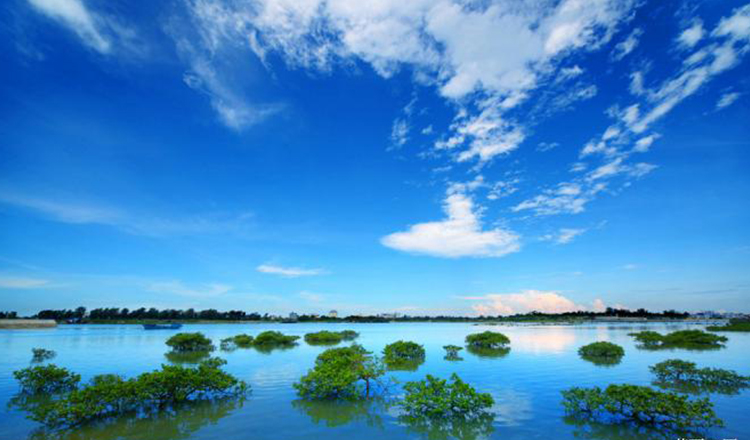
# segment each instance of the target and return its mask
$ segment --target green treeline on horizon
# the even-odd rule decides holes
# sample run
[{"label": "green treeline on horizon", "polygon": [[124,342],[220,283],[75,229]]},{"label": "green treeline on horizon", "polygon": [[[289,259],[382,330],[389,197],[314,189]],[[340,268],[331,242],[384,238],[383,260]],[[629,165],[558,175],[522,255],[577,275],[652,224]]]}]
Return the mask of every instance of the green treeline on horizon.
[{"label": "green treeline on horizon", "polygon": [[[187,310],[146,308],[131,309],[125,308],[98,308],[88,311],[84,306],[75,309],[43,310],[29,318],[81,322],[158,320],[183,321],[281,321],[287,319],[266,313],[248,312],[238,310],[222,311],[211,309],[197,311],[191,308]],[[668,319],[686,319],[690,313],[667,310],[660,312],[651,312],[644,309],[633,310],[608,308],[604,312],[581,311],[562,313],[548,313],[534,312],[504,316],[399,316],[393,317],[352,315],[340,318],[307,314],[296,316],[296,322],[387,322],[436,321],[453,322],[476,321],[545,321],[585,320],[601,317]],[[0,319],[14,319],[19,318],[16,312],[0,312]]]}]

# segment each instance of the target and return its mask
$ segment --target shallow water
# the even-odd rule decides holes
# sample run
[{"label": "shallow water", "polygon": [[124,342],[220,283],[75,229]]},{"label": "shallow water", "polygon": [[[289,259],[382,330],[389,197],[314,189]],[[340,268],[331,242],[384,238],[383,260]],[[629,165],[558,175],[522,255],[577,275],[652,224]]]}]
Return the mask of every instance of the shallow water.
[{"label": "shallow water", "polygon": [[[55,329],[0,331],[0,439],[74,440],[93,439],[99,440],[254,439],[359,439],[458,438],[549,439],[586,438],[597,439],[674,438],[651,431],[626,427],[576,423],[566,419],[560,400],[560,391],[571,386],[605,386],[611,383],[650,384],[652,378],[647,366],[672,358],[691,360],[702,366],[728,368],[750,376],[750,333],[725,333],[729,340],[725,349],[708,351],[645,351],[637,349],[627,333],[645,329],[660,331],[684,329],[686,325],[595,324],[574,326],[494,326],[442,323],[410,323],[398,324],[241,324],[185,325],[181,331],[202,331],[218,345],[219,339],[241,333],[256,334],[269,328],[302,336],[310,331],[354,329],[360,333],[357,342],[378,353],[386,344],[403,338],[425,345],[427,360],[416,370],[389,373],[401,382],[423,378],[427,373],[447,378],[454,371],[481,392],[490,392],[495,400],[493,421],[471,425],[444,426],[439,429],[400,423],[396,407],[380,401],[341,404],[298,401],[291,385],[311,367],[317,354],[328,348],[301,343],[293,349],[268,353],[241,349],[231,352],[215,352],[229,362],[224,368],[249,383],[253,390],[244,401],[236,399],[188,406],[146,420],[129,417],[68,431],[50,433],[26,418],[23,413],[8,407],[8,401],[19,391],[11,372],[30,365],[32,347],[52,348],[58,354],[51,362],[80,373],[84,381],[96,374],[117,373],[128,377],[157,368],[166,361],[164,340],[178,331],[165,330],[145,331],[134,325],[102,325],[62,326]],[[750,438],[750,389],[735,395],[709,394],[717,415],[725,421],[726,427],[708,431],[708,438]],[[465,335],[489,329],[505,333],[511,340],[511,352],[499,357],[483,357],[461,350],[462,362],[444,361],[443,344],[463,345]],[[578,347],[601,339],[622,345],[627,352],[621,364],[599,367],[578,357]]]}]

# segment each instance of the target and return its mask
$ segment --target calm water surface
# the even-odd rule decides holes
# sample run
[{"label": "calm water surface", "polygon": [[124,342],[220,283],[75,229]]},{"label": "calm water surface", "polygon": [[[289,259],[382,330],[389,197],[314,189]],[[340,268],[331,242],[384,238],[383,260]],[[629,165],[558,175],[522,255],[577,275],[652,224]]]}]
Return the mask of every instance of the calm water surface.
[{"label": "calm water surface", "polygon": [[[315,404],[298,400],[291,385],[313,365],[315,357],[327,347],[310,346],[303,342],[293,349],[266,354],[250,349],[215,353],[229,361],[225,368],[251,385],[252,391],[244,401],[232,400],[193,405],[154,418],[140,419],[128,417],[71,431],[49,432],[25,418],[24,414],[8,407],[8,401],[19,391],[11,371],[29,366],[32,346],[53,349],[59,354],[52,362],[82,374],[84,380],[101,373],[117,373],[128,377],[157,368],[166,361],[164,341],[177,331],[145,331],[134,325],[61,326],[57,329],[0,331],[0,439],[72,440],[77,439],[115,440],[238,439],[403,439],[426,438],[557,439],[580,438],[603,439],[663,438],[658,433],[627,428],[575,423],[565,419],[559,391],[571,386],[605,386],[611,383],[649,384],[652,379],[647,366],[672,358],[691,360],[702,366],[728,368],[750,376],[750,334],[728,334],[727,348],[713,351],[643,351],[636,348],[627,333],[645,329],[661,331],[684,329],[686,325],[627,325],[597,324],[574,326],[489,326],[466,324],[413,323],[407,324],[267,324],[185,325],[181,331],[202,331],[218,345],[219,339],[241,333],[256,334],[269,328],[301,336],[310,331],[354,329],[362,336],[356,341],[375,353],[394,340],[409,339],[424,345],[428,359],[415,371],[391,372],[400,382],[421,379],[428,373],[446,378],[454,371],[480,391],[494,395],[494,422],[435,430],[399,423],[397,408],[384,402],[348,404]],[[710,394],[718,416],[726,422],[725,428],[708,431],[709,438],[750,438],[750,392],[746,389],[733,396]],[[511,349],[507,355],[494,358],[482,357],[462,351],[463,362],[444,361],[443,344],[463,345],[465,335],[487,329],[501,331],[511,337]],[[620,364],[608,367],[597,366],[579,358],[575,351],[585,344],[604,339],[624,346],[627,354]],[[398,396],[398,386],[391,392]]]}]

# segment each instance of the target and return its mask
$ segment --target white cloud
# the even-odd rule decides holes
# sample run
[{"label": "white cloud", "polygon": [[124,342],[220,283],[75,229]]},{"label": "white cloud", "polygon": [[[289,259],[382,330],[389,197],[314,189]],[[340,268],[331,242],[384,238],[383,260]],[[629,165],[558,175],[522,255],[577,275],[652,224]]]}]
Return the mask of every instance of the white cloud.
[{"label": "white cloud", "polygon": [[690,49],[694,47],[703,37],[705,33],[702,21],[697,18],[690,27],[686,29],[681,33],[677,39],[679,45],[684,48]]},{"label": "white cloud", "polygon": [[0,289],[32,289],[45,287],[49,285],[49,281],[44,279],[26,277],[4,276],[0,276]]},{"label": "white cloud", "polygon": [[730,92],[722,95],[717,102],[716,107],[717,110],[722,109],[731,105],[741,96],[738,92]]},{"label": "white cloud", "polygon": [[558,78],[558,81],[564,81],[580,76],[584,72],[582,68],[578,65],[574,65],[574,66],[562,68],[560,70]]},{"label": "white cloud", "polygon": [[399,148],[406,144],[409,139],[409,135],[410,127],[407,121],[400,118],[396,118],[393,123],[391,133],[391,143],[393,148]]},{"label": "white cloud", "polygon": [[540,238],[544,241],[552,241],[557,244],[567,244],[573,241],[577,237],[581,235],[587,231],[587,229],[579,228],[561,228],[557,233],[553,234],[548,234]]},{"label": "white cloud", "polygon": [[566,182],[558,185],[556,188],[544,190],[543,193],[529,199],[523,201],[513,207],[512,211],[517,212],[528,210],[534,211],[537,215],[572,214],[577,214],[583,212],[586,204],[592,200],[600,192],[606,189],[606,184],[602,183],[591,184],[587,184],[572,182]]},{"label": "white cloud", "polygon": [[626,39],[616,45],[612,56],[615,61],[619,61],[632,52],[637,46],[640,38],[643,33],[643,29],[637,28],[630,33]]},{"label": "white cloud", "polygon": [[279,275],[284,277],[293,278],[305,276],[313,276],[327,274],[324,270],[319,268],[309,269],[294,267],[286,267],[270,264],[261,264],[255,269],[259,272],[268,274]]},{"label": "white cloud", "polygon": [[517,293],[493,294],[465,297],[460,298],[476,303],[471,308],[479,315],[507,315],[528,313],[535,311],[545,313],[562,313],[589,310],[599,311],[604,308],[604,304],[600,299],[596,299],[591,307],[576,304],[575,302],[555,291],[524,290]]},{"label": "white cloud", "polygon": [[105,54],[110,52],[112,44],[110,40],[102,31],[98,22],[100,20],[97,15],[87,9],[81,0],[28,0],[31,5],[38,11],[52,19],[56,20],[77,34],[80,39],[87,45],[101,53]]},{"label": "white cloud", "polygon": [[643,153],[647,152],[650,148],[654,141],[658,139],[661,136],[657,134],[652,134],[641,138],[637,140],[633,149],[634,152]]},{"label": "white cloud", "polygon": [[180,281],[169,281],[165,282],[158,282],[150,284],[146,290],[156,293],[164,293],[190,297],[202,298],[219,296],[228,292],[234,287],[223,284],[204,284],[193,286],[188,286]]},{"label": "white cloud", "polygon": [[458,192],[447,195],[444,204],[444,210],[447,216],[445,220],[417,224],[413,225],[405,232],[397,232],[386,236],[381,239],[381,243],[388,247],[402,251],[439,257],[451,258],[468,257],[500,257],[520,250],[519,236],[511,231],[499,227],[484,231],[480,218],[479,209],[475,207],[471,196]]}]

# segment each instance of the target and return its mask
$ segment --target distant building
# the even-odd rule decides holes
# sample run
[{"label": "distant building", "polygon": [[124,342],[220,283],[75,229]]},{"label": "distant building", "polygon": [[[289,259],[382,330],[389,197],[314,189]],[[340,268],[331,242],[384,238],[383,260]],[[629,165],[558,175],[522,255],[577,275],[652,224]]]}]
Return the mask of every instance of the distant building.
[{"label": "distant building", "polygon": [[338,316],[338,312],[336,310],[332,310],[328,313],[328,317],[331,318],[337,318]]},{"label": "distant building", "polygon": [[293,312],[291,312],[288,319],[291,321],[298,321],[299,317],[297,313]]}]

